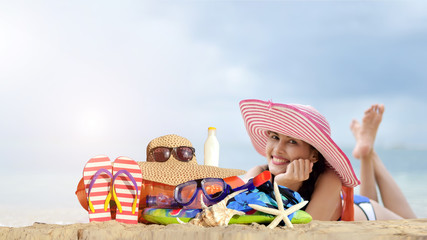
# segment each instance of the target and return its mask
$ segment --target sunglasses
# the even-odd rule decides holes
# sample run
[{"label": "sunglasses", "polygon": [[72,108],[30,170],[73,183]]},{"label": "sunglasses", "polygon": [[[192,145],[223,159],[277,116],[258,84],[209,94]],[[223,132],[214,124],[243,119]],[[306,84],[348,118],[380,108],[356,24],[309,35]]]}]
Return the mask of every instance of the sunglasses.
[{"label": "sunglasses", "polygon": [[150,153],[155,161],[158,162],[166,162],[171,156],[172,155],[178,160],[184,162],[188,162],[193,159],[193,156],[195,156],[195,150],[193,147],[183,146],[179,146],[181,147],[176,147],[172,148],[168,147],[157,147],[150,150]]},{"label": "sunglasses", "polygon": [[222,200],[231,192],[231,188],[223,179],[219,178],[205,178],[203,179],[193,180],[180,184],[175,187],[174,194],[175,201],[184,206],[190,205],[195,199],[201,190],[204,196],[207,201],[206,204],[213,204],[218,202]]}]

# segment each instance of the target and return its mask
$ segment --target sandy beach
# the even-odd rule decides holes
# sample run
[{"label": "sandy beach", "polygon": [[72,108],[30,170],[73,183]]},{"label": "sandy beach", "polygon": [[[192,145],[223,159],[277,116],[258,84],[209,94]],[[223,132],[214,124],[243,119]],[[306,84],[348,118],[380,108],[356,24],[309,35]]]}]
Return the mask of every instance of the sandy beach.
[{"label": "sandy beach", "polygon": [[0,227],[0,239],[144,239],[148,240],[153,239],[172,239],[176,240],[201,239],[213,239],[217,240],[224,239],[230,240],[235,239],[260,240],[267,239],[291,239],[295,240],[314,239],[427,239],[427,219],[414,219],[410,220],[377,221],[365,222],[347,222],[313,221],[308,224],[295,225],[294,229],[283,227],[278,227],[272,230],[263,225],[254,224],[250,225],[230,225],[226,227],[214,227],[208,228],[189,225],[182,225],[174,224],[165,226],[161,225],[148,225],[142,224],[132,225],[122,224],[115,221],[65,225],[60,225],[37,223],[31,226],[18,228],[6,227]]}]

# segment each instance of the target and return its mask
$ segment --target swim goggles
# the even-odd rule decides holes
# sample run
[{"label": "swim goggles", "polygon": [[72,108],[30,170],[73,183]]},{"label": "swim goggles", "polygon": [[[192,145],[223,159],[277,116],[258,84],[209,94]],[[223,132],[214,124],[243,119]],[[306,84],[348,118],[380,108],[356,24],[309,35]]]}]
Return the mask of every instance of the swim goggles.
[{"label": "swim goggles", "polygon": [[172,155],[178,160],[184,162],[188,162],[193,159],[193,156],[195,156],[195,150],[193,147],[183,146],[175,147],[173,148],[162,146],[151,149],[149,154],[151,154],[155,162],[166,162],[171,156]]},{"label": "swim goggles", "polygon": [[174,197],[176,201],[183,206],[190,205],[195,199],[200,191],[203,193],[204,199],[205,204],[211,204],[216,203],[222,200],[231,192],[231,188],[223,179],[219,178],[205,178],[203,179],[191,180],[176,186],[174,192]]},{"label": "swim goggles", "polygon": [[[177,185],[174,190],[174,198],[177,203],[185,207],[193,203],[201,190],[204,202],[207,205],[211,205],[219,202],[225,198],[228,195],[234,192],[242,190],[252,190],[257,187],[263,184],[269,180],[271,176],[269,170],[262,173],[251,179],[246,183],[242,182],[239,187],[232,188],[224,179],[220,178],[206,178],[188,181],[184,183]],[[197,202],[195,206],[199,206]],[[239,179],[241,178],[235,177]],[[232,180],[228,178],[230,181]]]}]

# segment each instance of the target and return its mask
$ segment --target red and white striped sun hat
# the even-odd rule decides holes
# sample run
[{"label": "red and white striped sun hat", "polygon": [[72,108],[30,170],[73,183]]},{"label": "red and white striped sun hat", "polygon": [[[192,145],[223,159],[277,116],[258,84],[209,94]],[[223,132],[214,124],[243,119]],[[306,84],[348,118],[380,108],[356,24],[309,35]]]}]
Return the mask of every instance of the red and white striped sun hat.
[{"label": "red and white striped sun hat", "polygon": [[240,101],[240,108],[245,125],[253,145],[258,153],[265,156],[265,150],[268,137],[268,131],[276,132],[284,135],[302,140],[311,145],[319,151],[327,161],[327,165],[334,169],[340,178],[344,186],[351,187],[355,187],[361,183],[356,176],[349,160],[345,154],[331,138],[331,133],[329,124],[323,115],[311,106],[295,104],[286,104],[274,103],[271,101],[266,101],[251,99]]}]

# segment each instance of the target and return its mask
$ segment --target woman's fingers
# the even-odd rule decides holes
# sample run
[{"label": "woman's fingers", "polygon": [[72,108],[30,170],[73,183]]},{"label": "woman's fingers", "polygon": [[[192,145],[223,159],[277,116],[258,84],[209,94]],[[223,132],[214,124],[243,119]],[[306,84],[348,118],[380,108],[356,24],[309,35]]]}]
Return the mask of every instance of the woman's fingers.
[{"label": "woman's fingers", "polygon": [[313,171],[312,170],[313,165],[310,160],[306,159],[300,159],[292,161],[287,170],[292,175],[295,180],[305,181],[306,180],[309,178],[309,174]]},{"label": "woman's fingers", "polygon": [[287,187],[292,189],[293,190],[297,191],[301,185],[300,184],[304,181],[308,179],[311,172],[312,172],[313,164],[310,160],[306,159],[297,159],[293,161],[287,166],[286,172],[279,174],[276,176],[275,181],[279,184]]},{"label": "woman's fingers", "polygon": [[305,174],[309,176],[310,173],[312,172],[313,164],[310,160],[307,159],[305,163]]}]

